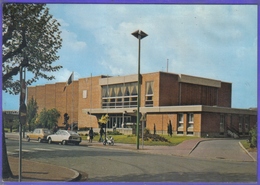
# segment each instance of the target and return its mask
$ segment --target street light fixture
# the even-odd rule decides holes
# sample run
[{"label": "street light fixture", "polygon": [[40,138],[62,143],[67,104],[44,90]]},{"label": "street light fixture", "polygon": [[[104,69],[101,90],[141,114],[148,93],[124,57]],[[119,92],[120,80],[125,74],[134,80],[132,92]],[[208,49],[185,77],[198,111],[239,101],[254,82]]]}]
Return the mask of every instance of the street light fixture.
[{"label": "street light fixture", "polygon": [[139,42],[138,53],[138,94],[137,111],[137,123],[136,127],[137,143],[137,149],[139,149],[139,131],[140,115],[140,86],[141,81],[140,77],[141,79],[140,72],[140,55],[141,43],[141,39],[142,39],[147,36],[149,35],[147,34],[141,30],[138,30],[134,32],[131,34],[137,38]]}]

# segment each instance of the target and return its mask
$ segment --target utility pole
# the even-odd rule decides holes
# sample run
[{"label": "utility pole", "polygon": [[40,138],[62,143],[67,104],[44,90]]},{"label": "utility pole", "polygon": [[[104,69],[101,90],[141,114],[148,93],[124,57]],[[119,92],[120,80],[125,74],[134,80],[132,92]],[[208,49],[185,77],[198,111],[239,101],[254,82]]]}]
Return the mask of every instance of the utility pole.
[{"label": "utility pole", "polygon": [[26,124],[26,120],[27,108],[25,103],[26,93],[25,75],[25,70],[21,65],[20,70],[20,99],[19,116],[19,182],[21,182],[22,178],[22,126]]}]

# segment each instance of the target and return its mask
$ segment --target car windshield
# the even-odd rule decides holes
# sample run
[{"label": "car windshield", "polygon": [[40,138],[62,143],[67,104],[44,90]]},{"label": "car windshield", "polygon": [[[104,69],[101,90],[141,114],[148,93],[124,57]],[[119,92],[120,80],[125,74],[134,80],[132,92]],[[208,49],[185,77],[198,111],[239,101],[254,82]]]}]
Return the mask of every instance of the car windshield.
[{"label": "car windshield", "polygon": [[79,135],[74,131],[68,131],[70,135],[71,134],[74,135]]},{"label": "car windshield", "polygon": [[44,133],[49,134],[51,133],[50,130],[44,130],[43,129]]}]

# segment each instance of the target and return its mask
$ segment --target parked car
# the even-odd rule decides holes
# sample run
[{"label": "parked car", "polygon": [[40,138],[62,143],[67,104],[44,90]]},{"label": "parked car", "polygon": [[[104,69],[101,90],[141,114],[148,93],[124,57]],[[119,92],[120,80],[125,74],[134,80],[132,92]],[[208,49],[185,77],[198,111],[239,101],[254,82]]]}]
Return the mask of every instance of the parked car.
[{"label": "parked car", "polygon": [[29,133],[28,132],[26,138],[28,142],[31,140],[36,140],[40,142],[45,141],[47,141],[47,136],[51,134],[50,130],[46,128],[36,128],[33,132]]},{"label": "parked car", "polygon": [[47,137],[47,139],[49,144],[54,143],[60,143],[64,145],[69,144],[67,143],[72,143],[78,145],[79,145],[79,144],[82,140],[82,139],[79,135],[79,134],[73,131],[65,130],[59,130],[54,134],[52,134]]}]

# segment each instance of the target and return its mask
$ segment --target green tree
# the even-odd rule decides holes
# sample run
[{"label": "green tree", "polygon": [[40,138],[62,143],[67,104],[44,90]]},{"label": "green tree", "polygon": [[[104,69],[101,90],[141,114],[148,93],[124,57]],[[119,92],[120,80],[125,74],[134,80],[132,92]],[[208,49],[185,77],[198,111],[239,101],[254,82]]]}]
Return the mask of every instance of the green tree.
[{"label": "green tree", "polygon": [[60,117],[60,113],[57,109],[53,108],[54,109],[51,109],[47,111],[48,115],[48,119],[49,117],[47,124],[47,128],[51,129],[56,125],[57,125],[59,117]]},{"label": "green tree", "polygon": [[[20,91],[20,82],[13,76],[16,76],[21,68],[26,67],[31,77],[27,79],[26,84],[29,85],[41,78],[51,80],[55,78],[54,76],[46,72],[54,72],[59,70],[63,66],[53,66],[53,62],[59,59],[57,55],[58,50],[62,47],[62,40],[60,36],[61,32],[59,29],[60,25],[49,13],[49,10],[45,4],[23,4],[19,3],[15,4],[9,3],[2,4],[3,10],[2,35],[2,89],[10,94],[18,94]],[[3,167],[2,176],[4,178],[8,178],[13,176],[8,162],[4,131],[2,135],[3,156],[2,154]],[[4,124],[2,124],[2,129],[4,130]]]},{"label": "green tree", "polygon": [[13,117],[13,119],[11,119],[11,121],[7,119],[4,119],[4,126],[5,128],[9,128],[11,133],[13,130],[13,129],[18,130],[19,128],[19,121],[18,117]]},{"label": "green tree", "polygon": [[57,61],[60,57],[56,55],[59,49],[61,48],[62,40],[60,36],[61,31],[59,29],[60,24],[49,14],[49,9],[43,4],[4,4],[3,9],[3,25],[2,29],[3,33],[3,46],[2,44],[3,52],[2,70],[4,83],[2,89],[11,94],[18,94],[20,89],[20,84],[19,80],[13,78],[13,76],[18,74],[20,67],[27,67],[27,71],[31,73],[31,77],[27,79],[26,84],[29,85],[41,78],[51,80],[55,78],[54,76],[47,72],[54,72],[59,70],[62,66],[53,66],[53,62]]},{"label": "green tree", "polygon": [[38,115],[37,119],[36,126],[39,127],[47,128],[48,116],[46,108],[43,108],[39,115]]},{"label": "green tree", "polygon": [[250,147],[257,147],[257,127],[256,126],[249,131],[250,139],[249,137]]},{"label": "green tree", "polygon": [[45,110],[47,109],[45,107],[40,113],[37,119],[37,127],[41,127],[51,129],[58,123],[58,119],[60,116],[60,114],[58,110],[54,108],[49,110]]},{"label": "green tree", "polygon": [[35,123],[36,121],[38,108],[36,100],[32,97],[29,101],[27,107],[27,115],[28,127],[29,131],[33,130],[35,127]]}]

